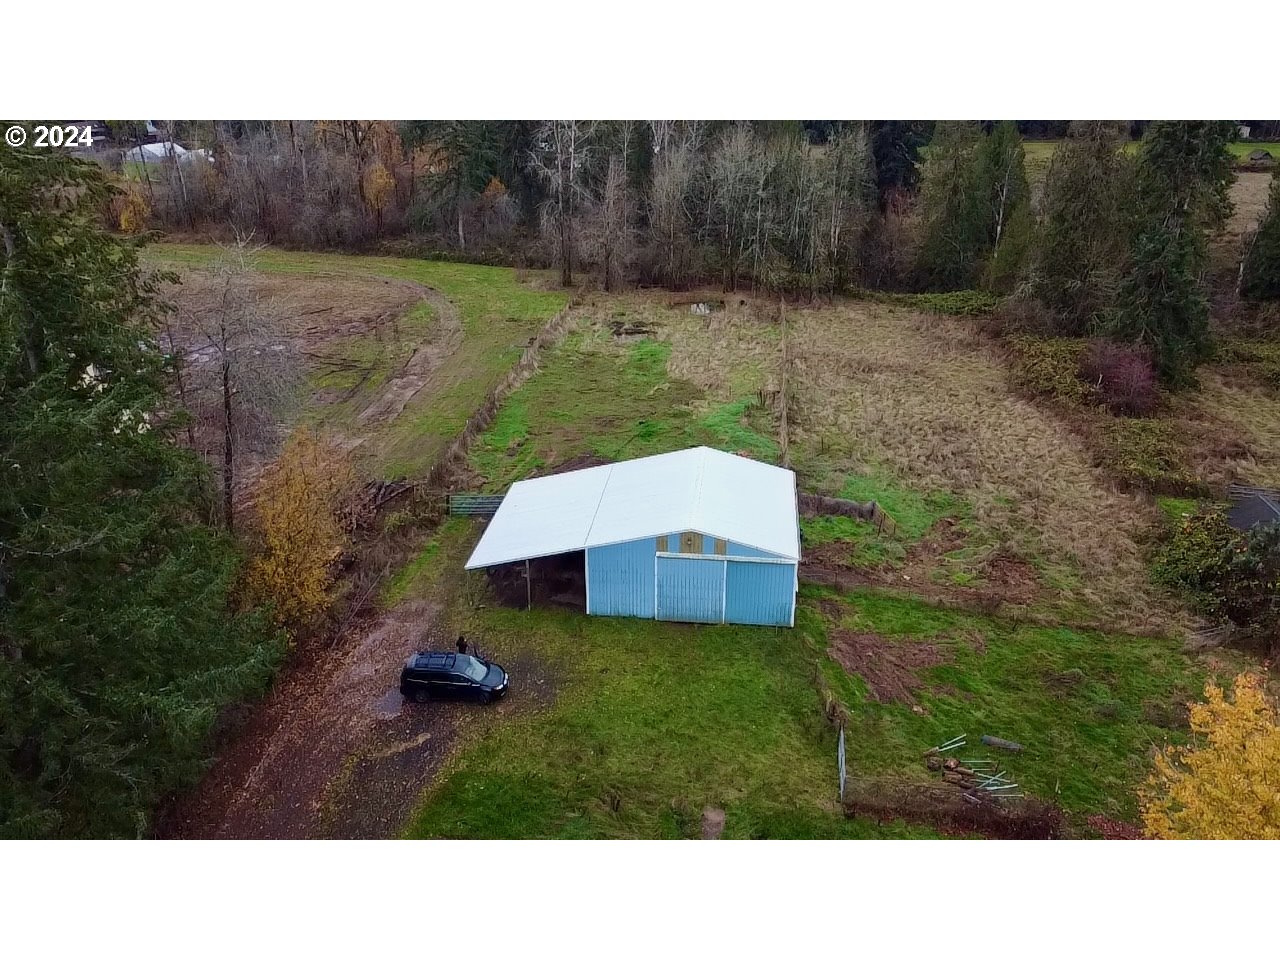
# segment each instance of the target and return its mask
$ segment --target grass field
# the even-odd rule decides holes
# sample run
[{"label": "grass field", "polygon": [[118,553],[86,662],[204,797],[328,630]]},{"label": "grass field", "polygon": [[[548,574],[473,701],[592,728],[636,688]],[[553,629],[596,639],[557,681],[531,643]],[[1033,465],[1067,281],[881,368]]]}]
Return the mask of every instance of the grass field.
[{"label": "grass field", "polygon": [[[825,725],[806,652],[789,631],[727,627],[703,628],[539,610],[526,612],[477,605],[464,622],[472,635],[482,637],[486,651],[504,663],[526,664],[523,681],[536,669],[554,691],[549,706],[517,713],[453,760],[441,784],[428,795],[406,830],[408,836],[471,838],[675,838],[699,836],[702,809],[710,805],[726,812],[725,837],[834,838],[932,836],[932,831],[899,824],[882,826],[841,816],[836,801],[834,732]],[[474,540],[473,531],[454,529],[437,555],[443,564],[461,564]],[[514,697],[530,697],[528,687],[514,690]]]},{"label": "grass field", "polygon": [[[330,398],[311,407],[310,414],[334,428],[347,430],[362,441],[361,451],[371,472],[388,478],[423,474],[498,380],[509,369],[533,335],[568,301],[565,295],[521,282],[512,269],[394,258],[287,252],[268,249],[256,255],[256,267],[265,274],[321,280],[344,279],[428,287],[443,296],[436,302],[416,302],[392,322],[343,339],[334,349],[334,359],[344,363],[340,369],[318,365],[308,371],[314,389]],[[146,248],[147,261],[188,274],[207,270],[222,252],[214,245],[161,244]],[[375,423],[359,422],[392,379],[418,360],[422,361],[420,380],[407,378],[395,387],[410,395],[399,411],[393,406]],[[339,312],[359,313],[363,304],[351,299],[339,304]],[[341,326],[343,317],[326,318],[326,324]],[[418,352],[425,343],[433,353],[424,357]],[[457,326],[451,331],[438,329],[446,322]]]},{"label": "grass field", "polygon": [[[1055,150],[1061,141],[1055,140],[1027,141],[1023,142],[1027,172],[1032,181],[1043,179]],[[1237,161],[1242,161],[1255,150],[1266,150],[1280,163],[1280,142],[1239,141],[1228,144],[1228,150]],[[1136,153],[1140,146],[1139,141],[1131,141],[1125,144],[1125,152]]]},{"label": "grass field", "polygon": [[[833,696],[848,710],[850,775],[910,784],[927,777],[919,758],[926,748],[962,732],[1019,739],[1029,748],[1004,764],[1034,794],[1062,805],[1078,831],[1090,813],[1131,820],[1150,745],[1181,736],[1183,703],[1196,693],[1202,675],[1171,638],[1114,633],[1121,614],[1161,605],[1148,588],[1134,536],[1146,519],[1142,505],[1109,492],[1064,428],[1008,392],[1006,375],[985,342],[900,308],[848,304],[789,316],[798,349],[793,449],[805,488],[879,499],[897,516],[903,535],[892,542],[847,519],[805,520],[806,551],[845,543],[860,568],[894,587],[802,588],[796,630],[696,626],[598,618],[551,610],[515,611],[495,606],[480,576],[459,571],[479,531],[468,521],[450,521],[397,582],[392,600],[421,597],[441,604],[450,627],[481,638],[486,650],[537,678],[537,703],[460,749],[406,828],[408,836],[673,837],[697,835],[704,805],[726,810],[726,836],[929,836],[929,830],[844,819],[834,803],[834,731],[824,715],[824,697]],[[490,488],[584,455],[626,458],[701,442],[776,459],[777,417],[765,399],[778,384],[781,333],[770,306],[749,304],[704,318],[634,295],[575,307],[575,330],[508,401],[470,459],[477,483]],[[997,557],[1019,550],[1040,567],[1041,587],[1027,605],[1063,617],[1058,626],[964,608],[965,587],[999,579]],[[949,557],[920,551],[942,527],[961,534]],[[957,593],[943,606],[926,583],[900,577],[944,579]],[[1111,622],[1106,631],[1067,625],[1078,618]],[[1054,463],[1065,476],[1046,485],[1042,464]],[[1057,589],[1069,590],[1068,603],[1045,600]]]},{"label": "grass field", "polygon": [[904,540],[921,540],[943,516],[959,521],[927,576],[982,584],[1014,563],[1023,567],[1020,583],[1034,582],[1035,594],[1023,594],[1022,605],[1056,618],[1144,631],[1172,629],[1179,621],[1173,607],[1150,586],[1141,544],[1155,520],[1155,511],[1140,499],[1113,491],[1083,442],[1055,417],[1011,390],[1005,363],[995,345],[962,320],[928,317],[897,308],[857,303],[794,313],[795,407],[792,460],[809,485],[823,492],[880,500],[894,517],[920,518],[903,529]]},{"label": "grass field", "polygon": [[[458,630],[483,638],[485,650],[508,662],[536,662],[557,691],[550,707],[522,714],[465,750],[410,824],[409,835],[457,837],[677,837],[698,835],[703,806],[718,806],[727,813],[726,837],[835,837],[931,835],[928,830],[847,820],[836,808],[833,776],[834,736],[823,720],[809,656],[789,632],[735,627],[702,628],[538,610],[525,612],[495,608],[485,599],[479,575],[457,574],[478,532],[467,522],[450,522],[396,586],[393,598],[427,596],[444,601]],[[688,335],[678,320],[646,337],[614,337],[609,320],[651,324],[660,310],[639,299],[615,304],[602,318],[589,307],[579,312],[577,328],[509,400],[474,452],[470,465],[484,485],[496,490],[520,476],[586,455],[614,458],[640,456],[702,442],[776,457],[777,446],[747,407],[759,362],[726,362],[724,383],[735,387],[718,398],[672,374],[675,347],[662,334]]]},{"label": "grass field", "polygon": [[[923,749],[967,732],[970,744],[960,755],[995,759],[1031,794],[1055,801],[1071,814],[1103,814],[1130,821],[1137,814],[1132,787],[1147,774],[1149,746],[1179,737],[1185,721],[1181,706],[1199,692],[1200,677],[1173,641],[1059,627],[1044,627],[928,605],[920,601],[864,591],[843,595],[807,586],[797,631],[832,656],[823,665],[826,679],[850,709],[849,763],[864,776],[926,776],[917,759]],[[1025,744],[1026,752],[1013,756],[987,750],[976,742],[984,732]]]}]

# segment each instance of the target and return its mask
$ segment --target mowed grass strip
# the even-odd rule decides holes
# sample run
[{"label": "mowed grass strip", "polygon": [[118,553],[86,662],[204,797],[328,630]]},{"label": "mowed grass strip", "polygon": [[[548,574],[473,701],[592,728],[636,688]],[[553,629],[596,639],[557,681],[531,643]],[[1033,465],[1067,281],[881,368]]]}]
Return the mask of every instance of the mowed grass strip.
[{"label": "mowed grass strip", "polygon": [[472,467],[495,492],[533,473],[585,455],[611,461],[640,457],[705,444],[771,461],[778,457],[778,444],[770,433],[775,428],[750,395],[705,408],[701,391],[692,384],[669,375],[672,343],[652,339],[614,340],[596,330],[575,333],[543,360],[540,371],[509,398],[490,429],[482,436],[472,456]]},{"label": "mowed grass strip", "polygon": [[[464,334],[459,348],[433,373],[429,383],[391,422],[377,429],[373,469],[385,477],[419,476],[426,472],[494,385],[515,362],[533,335],[568,302],[565,293],[538,289],[520,282],[514,269],[388,257],[291,252],[267,248],[254,255],[258,270],[282,274],[338,274],[375,276],[423,284],[439,291],[456,306]],[[208,268],[223,253],[218,246],[198,244],[158,244],[147,248],[148,259],[166,267]],[[431,312],[414,310],[399,327],[409,351],[425,331],[419,321],[431,319]],[[352,344],[358,358],[382,350],[381,346]],[[338,419],[351,419],[353,410],[334,411]],[[398,349],[386,355],[399,359],[404,351]],[[379,381],[394,371],[382,369]]]}]

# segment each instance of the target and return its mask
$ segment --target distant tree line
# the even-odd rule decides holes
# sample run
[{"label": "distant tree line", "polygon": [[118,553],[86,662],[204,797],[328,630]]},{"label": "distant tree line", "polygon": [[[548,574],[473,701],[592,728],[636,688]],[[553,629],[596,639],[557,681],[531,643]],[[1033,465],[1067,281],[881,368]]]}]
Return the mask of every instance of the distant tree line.
[{"label": "distant tree line", "polygon": [[[117,212],[120,225],[140,223],[142,206],[166,228],[230,225],[265,242],[308,247],[362,247],[396,237],[422,252],[555,268],[565,286],[587,280],[609,289],[636,284],[679,288],[708,283],[812,297],[858,288],[930,291],[981,288],[1038,308],[1049,331],[1069,335],[1100,334],[1141,347],[1167,383],[1183,381],[1208,349],[1207,244],[1228,215],[1236,121],[604,121],[361,121],[172,123],[172,133],[208,146],[214,162],[161,163],[162,188],[144,198],[136,170]],[[1276,204],[1240,262],[1239,290],[1246,297],[1276,296]],[[1031,188],[1022,137],[1061,137],[1041,188]]]},{"label": "distant tree line", "polygon": [[[678,286],[707,281],[825,293],[852,283],[904,284],[907,199],[918,180],[919,149],[928,142],[931,124],[905,121],[829,122],[819,137],[803,123],[524,121],[334,121],[214,122],[172,121],[161,131],[208,155],[125,164],[126,191],[114,204],[115,226],[137,232],[152,224],[171,231],[233,230],[262,242],[309,248],[360,249],[398,237],[457,256],[557,267],[566,281],[586,273],[611,286],[626,283]],[[129,143],[130,121],[118,121],[119,140]]]}]

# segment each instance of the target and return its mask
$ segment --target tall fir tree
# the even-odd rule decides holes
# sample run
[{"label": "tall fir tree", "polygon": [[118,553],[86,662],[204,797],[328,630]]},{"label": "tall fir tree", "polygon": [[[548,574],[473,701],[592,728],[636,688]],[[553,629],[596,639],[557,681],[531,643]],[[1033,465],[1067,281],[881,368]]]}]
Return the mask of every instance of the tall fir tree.
[{"label": "tall fir tree", "polygon": [[1242,296],[1255,300],[1271,300],[1280,299],[1280,172],[1273,175],[1267,208],[1255,232],[1250,239],[1241,267],[1240,276],[1240,292]]},{"label": "tall fir tree", "polygon": [[922,174],[921,197],[923,236],[917,262],[921,284],[927,288],[941,290],[966,289],[974,285],[988,248],[987,223],[988,219],[987,200],[977,179],[978,159],[983,143],[979,126],[975,122],[938,122]]},{"label": "tall fir tree", "polygon": [[986,246],[989,251],[984,273],[984,285],[1003,293],[1011,288],[1021,274],[1028,250],[1033,221],[1030,204],[1030,192],[1025,169],[1025,153],[1015,121],[1000,121],[983,140],[976,156],[975,186],[984,205],[983,215]]},{"label": "tall fir tree", "polygon": [[885,207],[891,194],[897,191],[911,191],[919,182],[920,148],[928,143],[932,130],[929,121],[876,120],[870,122],[870,135],[880,207]]},{"label": "tall fir tree", "polygon": [[1032,256],[1032,280],[1035,296],[1053,312],[1057,332],[1064,335],[1082,335],[1113,305],[1131,243],[1133,227],[1133,165],[1121,151],[1123,131],[1118,124],[1101,121],[1073,122],[1068,137],[1053,153],[1044,188],[1043,209]]},{"label": "tall fir tree", "polygon": [[1149,125],[1141,147],[1137,184],[1139,226],[1134,235],[1128,271],[1120,287],[1115,311],[1106,324],[1107,332],[1116,337],[1150,347],[1162,380],[1175,385],[1189,381],[1197,363],[1207,355],[1210,346],[1208,301],[1203,283],[1209,232],[1223,225],[1231,209],[1227,193],[1233,174],[1228,146],[1235,132],[1230,121],[1157,121]]},{"label": "tall fir tree", "polygon": [[159,800],[200,773],[218,710],[264,684],[281,649],[278,636],[257,617],[234,614],[227,599],[238,571],[234,546],[200,522],[199,463],[172,443],[167,361],[153,340],[151,324],[157,314],[156,281],[140,272],[135,243],[114,238],[101,229],[102,209],[111,194],[98,167],[56,152],[0,147],[0,474],[0,743],[0,836],[135,836],[146,832],[149,815]]}]

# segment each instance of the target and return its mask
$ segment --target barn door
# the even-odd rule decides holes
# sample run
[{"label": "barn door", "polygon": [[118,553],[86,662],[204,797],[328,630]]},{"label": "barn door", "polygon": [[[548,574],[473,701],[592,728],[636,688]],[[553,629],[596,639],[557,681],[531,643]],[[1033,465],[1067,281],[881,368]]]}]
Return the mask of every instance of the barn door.
[{"label": "barn door", "polygon": [[656,558],[656,618],[662,620],[705,623],[722,623],[724,618],[726,561],[688,557],[660,556]]}]

